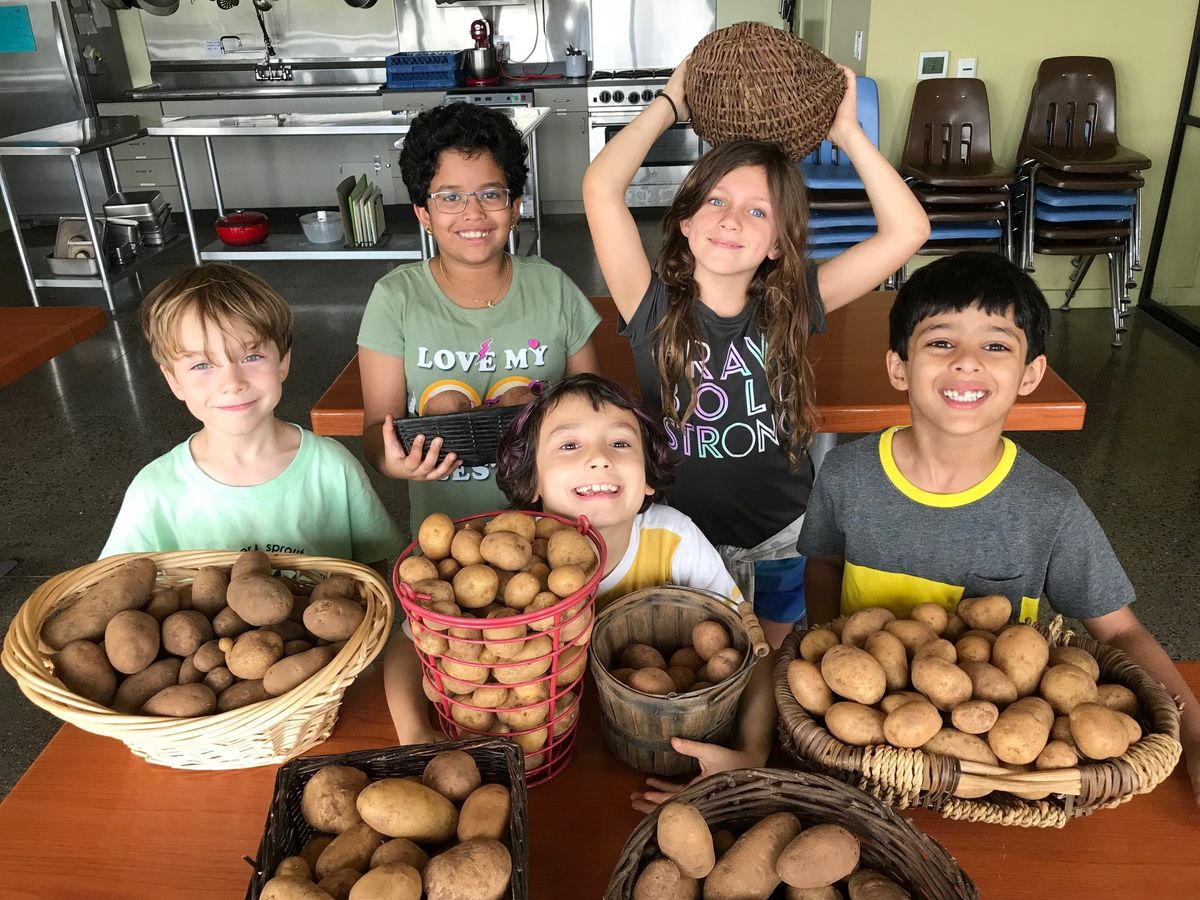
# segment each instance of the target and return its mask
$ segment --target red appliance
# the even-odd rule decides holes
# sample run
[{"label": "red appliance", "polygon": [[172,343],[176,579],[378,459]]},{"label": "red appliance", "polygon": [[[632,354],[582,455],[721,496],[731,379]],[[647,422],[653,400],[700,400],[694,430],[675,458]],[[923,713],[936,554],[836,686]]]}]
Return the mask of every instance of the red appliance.
[{"label": "red appliance", "polygon": [[252,245],[265,241],[269,233],[269,221],[266,215],[257,211],[240,210],[218,217],[215,227],[218,238],[227,245],[236,246]]},{"label": "red appliance", "polygon": [[500,70],[492,40],[491,27],[487,20],[480,18],[471,23],[470,34],[475,47],[465,51],[464,67],[467,86],[482,86],[499,84]]}]

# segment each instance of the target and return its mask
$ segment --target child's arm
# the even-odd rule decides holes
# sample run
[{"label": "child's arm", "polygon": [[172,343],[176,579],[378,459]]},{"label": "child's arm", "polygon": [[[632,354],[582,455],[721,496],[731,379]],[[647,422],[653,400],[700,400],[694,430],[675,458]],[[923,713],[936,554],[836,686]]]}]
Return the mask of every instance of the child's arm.
[{"label": "child's arm", "polygon": [[428,743],[445,740],[445,736],[428,722],[428,704],[421,687],[421,665],[413,645],[407,634],[397,627],[391,637],[385,650],[383,671],[385,695],[400,744]]},{"label": "child's arm", "polygon": [[[586,170],[583,181],[583,203],[597,259],[609,291],[622,318],[627,322],[631,320],[650,283],[651,269],[636,223],[625,201],[625,192],[654,142],[675,123],[675,113],[667,100],[656,100],[646,106],[639,115],[608,143]],[[684,97],[683,80],[686,69],[686,59],[675,70],[663,92],[671,98],[682,120],[689,115]]]},{"label": "child's arm", "polygon": [[877,234],[827,261],[818,268],[818,281],[823,307],[827,313],[850,302],[879,285],[906,263],[928,238],[930,231],[928,219],[913,193],[897,172],[872,143],[858,123],[855,76],[846,66],[840,66],[846,76],[847,88],[828,136],[850,159],[864,186],[877,222]]},{"label": "child's arm", "polygon": [[1082,620],[1086,629],[1096,640],[1107,643],[1121,650],[1165,686],[1168,693],[1179,698],[1183,705],[1180,735],[1195,801],[1200,807],[1200,711],[1197,700],[1175,665],[1159,643],[1146,629],[1128,605],[1100,617]]},{"label": "child's arm", "polygon": [[811,627],[827,624],[840,615],[840,600],[845,558],[832,556],[809,556],[806,561],[805,574],[806,623]]},{"label": "child's arm", "polygon": [[409,453],[405,453],[392,424],[393,418],[404,418],[407,390],[403,358],[368,349],[360,345],[358,357],[361,377],[364,408],[363,444],[366,457],[375,469],[388,477],[431,481],[438,480],[450,473],[457,465],[457,456],[451,452],[438,466],[437,457],[443,440],[436,436],[424,452],[424,436],[417,436]]},{"label": "child's arm", "polygon": [[564,370],[564,376],[570,376],[585,373],[600,373],[600,366],[597,352],[593,341],[589,338],[585,345],[579,350],[567,358]]}]

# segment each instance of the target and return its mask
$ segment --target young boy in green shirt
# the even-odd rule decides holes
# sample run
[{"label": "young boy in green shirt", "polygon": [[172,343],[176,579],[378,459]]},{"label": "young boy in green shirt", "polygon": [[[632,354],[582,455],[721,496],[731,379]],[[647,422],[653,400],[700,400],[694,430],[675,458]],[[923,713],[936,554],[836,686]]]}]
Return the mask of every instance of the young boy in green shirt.
[{"label": "young boy in green shirt", "polygon": [[829,452],[813,488],[797,549],[808,557],[806,577],[809,622],[821,623],[868,606],[886,606],[901,615],[920,602],[935,601],[952,611],[962,597],[998,594],[1009,597],[1014,618],[1035,619],[1043,593],[1056,611],[1080,619],[1092,637],[1120,649],[1184,702],[1181,736],[1192,785],[1200,805],[1200,715],[1195,697],[1164,650],[1131,610],[1135,592],[1100,526],[1071,484],[1001,434],[1016,397],[1031,394],[1045,373],[1050,314],[1044,296],[1029,276],[997,254],[969,252],[947,257],[917,271],[901,289],[890,314],[890,347],[885,360],[892,386],[908,393],[913,426],[886,430]]},{"label": "young boy in green shirt", "polygon": [[401,534],[377,496],[361,465],[341,444],[276,418],[274,412],[290,367],[293,325],[292,312],[281,296],[257,276],[231,265],[210,264],[188,269],[158,286],[143,303],[140,320],[152,353],[173,393],[203,425],[200,431],[142,469],[130,485],[101,557],[124,552],[218,549],[310,554],[380,565],[403,546]]}]

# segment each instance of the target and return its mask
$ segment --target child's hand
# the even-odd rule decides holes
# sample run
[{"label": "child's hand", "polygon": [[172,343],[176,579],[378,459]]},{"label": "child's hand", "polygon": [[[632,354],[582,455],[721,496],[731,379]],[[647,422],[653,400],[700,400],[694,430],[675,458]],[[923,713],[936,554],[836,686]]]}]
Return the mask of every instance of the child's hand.
[{"label": "child's hand", "polygon": [[663,90],[664,94],[668,95],[675,105],[680,121],[690,119],[690,110],[688,106],[685,93],[684,83],[688,66],[690,55],[682,60],[674,70]]},{"label": "child's hand", "polygon": [[[676,752],[696,758],[700,763],[701,772],[688,784],[692,784],[710,775],[729,770],[762,766],[766,760],[747,752],[725,748],[718,745],[677,738],[672,738],[672,747]],[[631,794],[632,805],[635,810],[644,813],[652,812],[657,806],[670,800],[687,785],[648,777],[647,786],[656,789]]]},{"label": "child's hand", "polygon": [[846,89],[843,97],[838,107],[828,135],[829,140],[840,147],[844,146],[847,139],[856,131],[861,130],[857,115],[856,74],[847,66],[839,64],[838,68],[842,71],[846,80]]},{"label": "child's hand", "polygon": [[428,450],[423,452],[426,437],[420,434],[413,442],[410,451],[406,454],[395,431],[392,416],[387,415],[383,424],[383,437],[385,456],[382,471],[390,477],[414,480],[434,481],[443,478],[457,467],[457,454],[449,453],[439,466],[437,460],[442,444],[442,439],[439,435],[429,443]]}]

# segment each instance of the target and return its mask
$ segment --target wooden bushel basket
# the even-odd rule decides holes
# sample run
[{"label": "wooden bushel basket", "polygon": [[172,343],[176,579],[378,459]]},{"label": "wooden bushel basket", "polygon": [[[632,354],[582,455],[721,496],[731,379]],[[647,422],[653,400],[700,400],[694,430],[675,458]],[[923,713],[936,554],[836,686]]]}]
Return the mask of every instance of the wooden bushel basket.
[{"label": "wooden bushel basket", "polygon": [[[644,773],[670,776],[692,774],[698,770],[695,758],[676,753],[669,743],[674,736],[728,746],[735,734],[737,706],[754,664],[770,650],[749,602],[737,603],[718,595],[689,588],[667,586],[634,592],[607,606],[596,618],[588,664],[597,687],[606,744],[620,760]],[[719,620],[729,633],[732,646],[743,654],[743,664],[733,676],[711,687],[678,695],[658,696],[646,694],[624,684],[611,674],[623,650],[631,643],[647,643],[668,654],[690,644],[693,626],[706,619]]]}]

